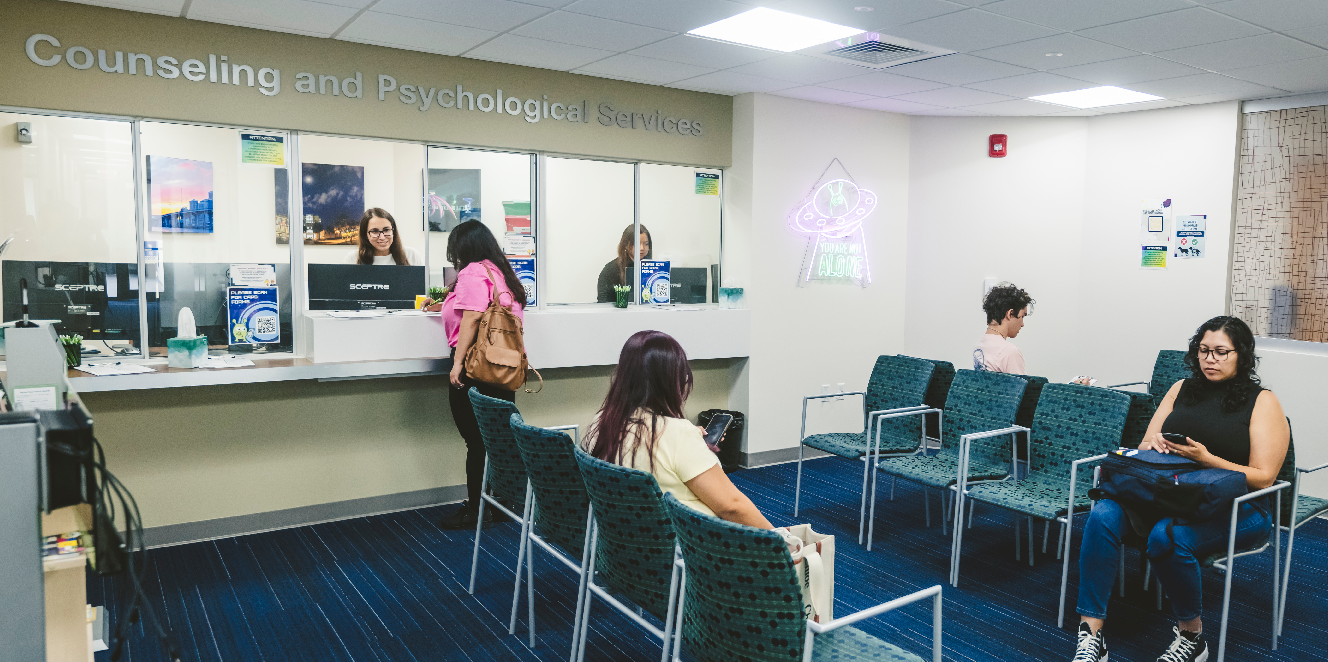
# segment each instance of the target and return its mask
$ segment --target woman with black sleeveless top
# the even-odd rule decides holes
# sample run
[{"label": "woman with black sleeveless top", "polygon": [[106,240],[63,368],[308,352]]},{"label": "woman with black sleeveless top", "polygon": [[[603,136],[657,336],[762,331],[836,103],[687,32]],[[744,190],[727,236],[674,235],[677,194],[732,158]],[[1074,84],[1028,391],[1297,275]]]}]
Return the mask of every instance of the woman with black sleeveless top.
[{"label": "woman with black sleeveless top", "polygon": [[[1241,319],[1222,315],[1205,322],[1191,338],[1185,360],[1193,375],[1173,385],[1159,406],[1139,448],[1174,453],[1206,467],[1244,472],[1251,492],[1273,485],[1285,458],[1290,438],[1289,425],[1273,392],[1262,388],[1255,372],[1254,336]],[[1122,538],[1132,530],[1147,534],[1147,554],[1172,604],[1178,623],[1173,641],[1157,662],[1205,662],[1210,654],[1202,633],[1201,558],[1227,546],[1230,520],[1225,514],[1206,521],[1144,521],[1107,498],[1094,505],[1086,525],[1080,558],[1080,586],[1077,610],[1081,617],[1075,662],[1103,662],[1108,656],[1102,633],[1107,604],[1116,576]],[[1242,504],[1237,515],[1236,546],[1245,548],[1269,537],[1272,527],[1269,504],[1259,500]],[[1165,432],[1186,435],[1187,444],[1172,443],[1161,435]]]}]

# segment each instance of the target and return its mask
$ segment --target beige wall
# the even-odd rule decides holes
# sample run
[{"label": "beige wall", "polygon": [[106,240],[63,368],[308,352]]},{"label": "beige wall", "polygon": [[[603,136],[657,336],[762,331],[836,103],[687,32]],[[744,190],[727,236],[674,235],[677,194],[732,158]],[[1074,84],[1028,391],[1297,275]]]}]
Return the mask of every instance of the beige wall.
[{"label": "beige wall", "polygon": [[[456,57],[437,55],[48,0],[7,0],[0,28],[0,69],[6,83],[0,87],[0,105],[90,112],[530,150],[698,165],[727,166],[731,155],[731,97],[721,96]],[[566,103],[588,103],[588,124],[544,119],[532,124],[520,116],[451,109],[402,103],[399,90],[406,84],[453,91],[458,84],[477,95],[502,89],[507,96]],[[208,55],[227,56],[230,62],[280,70],[280,93],[264,96],[259,88],[145,75],[140,60],[136,75],[127,74],[129,52],[208,62]],[[108,52],[107,66],[114,66],[116,50],[125,54],[125,73],[104,73],[97,64],[81,71],[62,61],[52,67],[38,66],[26,56],[25,41],[35,33],[54,36],[62,46],[39,45],[38,56],[44,59],[75,46]],[[702,120],[702,137],[601,125],[596,119],[600,102],[625,111]],[[337,96],[296,92],[296,74],[301,72],[345,78],[362,76],[362,98]],[[379,101],[378,75],[392,75],[399,88]]]},{"label": "beige wall", "polygon": [[[447,400],[445,376],[326,382],[308,381],[158,390],[90,393],[82,397],[94,417],[96,433],[106,450],[109,467],[135,495],[147,528],[464,484],[465,446],[454,426]],[[589,424],[607,390],[610,367],[545,370],[545,388],[540,394],[519,394],[517,404],[527,421],[536,425]],[[695,386],[686,411],[691,418],[704,409],[728,407],[731,361],[694,361]]]}]

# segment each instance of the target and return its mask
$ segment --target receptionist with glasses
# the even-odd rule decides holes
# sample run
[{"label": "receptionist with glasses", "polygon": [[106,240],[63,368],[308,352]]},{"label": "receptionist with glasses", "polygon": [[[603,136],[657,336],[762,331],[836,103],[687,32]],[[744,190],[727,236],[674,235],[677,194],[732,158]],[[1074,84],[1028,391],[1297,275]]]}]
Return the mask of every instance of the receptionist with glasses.
[{"label": "receptionist with glasses", "polygon": [[402,245],[395,220],[387,211],[375,207],[365,211],[360,222],[358,238],[359,246],[357,251],[348,254],[345,259],[346,264],[378,265],[422,265],[423,261],[415,250]]}]

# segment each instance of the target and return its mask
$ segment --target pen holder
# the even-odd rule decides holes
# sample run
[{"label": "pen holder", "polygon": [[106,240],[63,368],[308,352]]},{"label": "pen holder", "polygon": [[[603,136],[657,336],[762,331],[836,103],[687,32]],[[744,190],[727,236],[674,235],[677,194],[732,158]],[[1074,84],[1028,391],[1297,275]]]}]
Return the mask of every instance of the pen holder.
[{"label": "pen holder", "polygon": [[65,345],[64,348],[66,356],[66,362],[68,367],[79,367],[81,364],[81,345]]},{"label": "pen holder", "polygon": [[631,286],[614,286],[616,298],[614,304],[615,308],[627,308],[631,295]]},{"label": "pen holder", "polygon": [[207,356],[207,336],[196,336],[191,338],[167,338],[168,362],[169,367],[184,368],[192,368],[199,367]]}]

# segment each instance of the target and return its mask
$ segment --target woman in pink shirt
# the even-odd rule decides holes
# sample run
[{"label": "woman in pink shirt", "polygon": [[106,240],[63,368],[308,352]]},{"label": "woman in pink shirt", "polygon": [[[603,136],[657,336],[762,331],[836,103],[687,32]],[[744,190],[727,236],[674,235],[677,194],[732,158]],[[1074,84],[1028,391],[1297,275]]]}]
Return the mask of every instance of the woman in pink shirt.
[{"label": "woman in pink shirt", "polygon": [[525,291],[490,230],[477,219],[460,224],[450,232],[446,252],[447,259],[458,271],[456,282],[442,303],[442,317],[448,342],[452,349],[453,364],[450,374],[449,401],[455,425],[468,446],[466,463],[468,500],[439,525],[447,529],[475,528],[484,468],[485,450],[468,392],[473,387],[485,396],[514,401],[516,392],[472,380],[464,371],[464,357],[476,339],[481,315],[489,306],[496,288],[501,305],[507,306],[517,317],[522,318],[527,299]]}]

